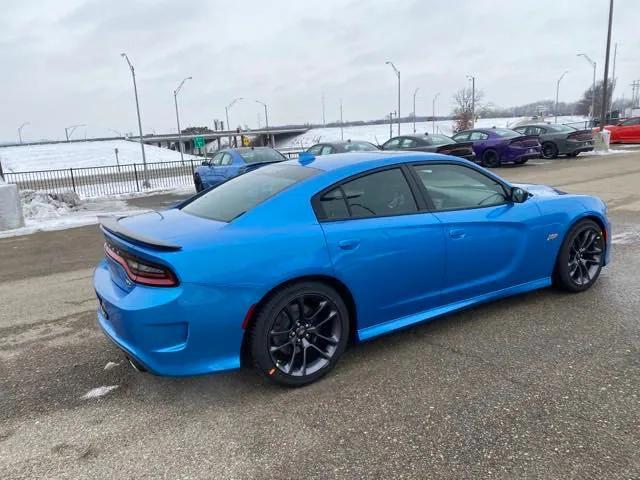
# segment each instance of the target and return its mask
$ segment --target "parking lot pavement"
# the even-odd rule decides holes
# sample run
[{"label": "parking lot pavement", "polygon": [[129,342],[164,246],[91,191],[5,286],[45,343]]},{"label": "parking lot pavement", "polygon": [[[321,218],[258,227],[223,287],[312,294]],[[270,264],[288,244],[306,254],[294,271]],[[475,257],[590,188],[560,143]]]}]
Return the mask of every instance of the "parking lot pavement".
[{"label": "parking lot pavement", "polygon": [[[122,355],[103,337],[96,324],[90,270],[102,255],[100,236],[95,226],[0,240],[0,469],[3,478],[553,478],[640,479],[640,188],[640,153],[550,161],[497,171],[512,181],[553,184],[565,190],[598,194],[610,203],[614,244],[613,261],[591,291],[571,296],[548,289],[474,308],[349,349],[333,373],[318,383],[295,391],[271,386],[249,369],[214,376],[174,379],[136,373],[122,361]],[[105,396],[82,398],[97,387],[112,387]]]}]

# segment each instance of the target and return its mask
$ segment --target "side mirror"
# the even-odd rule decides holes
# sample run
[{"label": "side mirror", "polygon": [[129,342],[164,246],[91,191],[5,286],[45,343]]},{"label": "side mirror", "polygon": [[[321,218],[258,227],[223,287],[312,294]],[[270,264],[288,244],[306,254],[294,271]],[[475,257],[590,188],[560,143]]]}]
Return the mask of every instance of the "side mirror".
[{"label": "side mirror", "polygon": [[306,165],[314,161],[315,160],[315,156],[313,153],[306,151],[299,153],[298,160],[301,165]]},{"label": "side mirror", "polygon": [[208,166],[209,164],[209,162],[207,161],[202,161],[201,165],[204,166]]},{"label": "side mirror", "polygon": [[513,187],[511,191],[511,193],[510,200],[515,203],[521,203],[525,202],[528,198],[529,197],[529,193],[523,189],[518,187]]}]

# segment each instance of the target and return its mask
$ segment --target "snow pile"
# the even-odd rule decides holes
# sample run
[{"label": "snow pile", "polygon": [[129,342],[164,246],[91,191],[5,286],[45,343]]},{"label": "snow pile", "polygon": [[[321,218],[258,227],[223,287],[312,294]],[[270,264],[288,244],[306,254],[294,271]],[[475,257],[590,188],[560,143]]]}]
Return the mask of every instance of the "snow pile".
[{"label": "snow pile", "polygon": [[23,190],[20,194],[22,202],[23,212],[26,219],[34,221],[39,220],[48,220],[54,218],[59,218],[68,215],[73,211],[82,208],[82,202],[77,194],[73,192],[55,193],[49,193],[41,191]]},{"label": "snow pile", "polygon": [[[0,147],[0,159],[5,173],[11,172],[104,166],[117,166],[115,150],[118,149],[118,160],[120,164],[142,163],[140,143],[124,140],[110,140],[108,141],[92,141],[72,143],[65,143]],[[159,162],[180,161],[180,152],[151,145],[144,145],[147,163]],[[201,161],[200,157],[184,154],[185,160],[194,160]]]}]

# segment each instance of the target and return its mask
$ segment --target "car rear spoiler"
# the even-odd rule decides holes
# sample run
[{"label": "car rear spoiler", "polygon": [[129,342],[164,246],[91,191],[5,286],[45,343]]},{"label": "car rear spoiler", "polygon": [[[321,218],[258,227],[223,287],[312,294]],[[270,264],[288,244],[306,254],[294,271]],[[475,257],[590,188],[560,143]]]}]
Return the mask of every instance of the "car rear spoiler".
[{"label": "car rear spoiler", "polygon": [[127,228],[120,223],[119,220],[126,217],[104,216],[98,216],[101,230],[106,233],[107,232],[124,240],[131,241],[140,245],[158,250],[169,251],[177,251],[183,249],[180,245],[162,240],[154,239],[146,236]]}]

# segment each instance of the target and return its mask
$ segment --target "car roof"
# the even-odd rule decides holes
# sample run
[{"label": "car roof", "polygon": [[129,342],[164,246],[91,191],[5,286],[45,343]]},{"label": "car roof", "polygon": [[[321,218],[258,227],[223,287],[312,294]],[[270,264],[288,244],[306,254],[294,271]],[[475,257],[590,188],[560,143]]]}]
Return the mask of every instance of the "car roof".
[{"label": "car roof", "polygon": [[365,152],[351,152],[317,156],[311,161],[302,163],[298,160],[289,160],[281,163],[285,165],[301,165],[313,168],[327,172],[335,171],[345,175],[350,175],[385,166],[412,162],[454,160],[463,163],[468,161],[455,157],[450,157],[445,155],[422,152],[375,151]]}]

